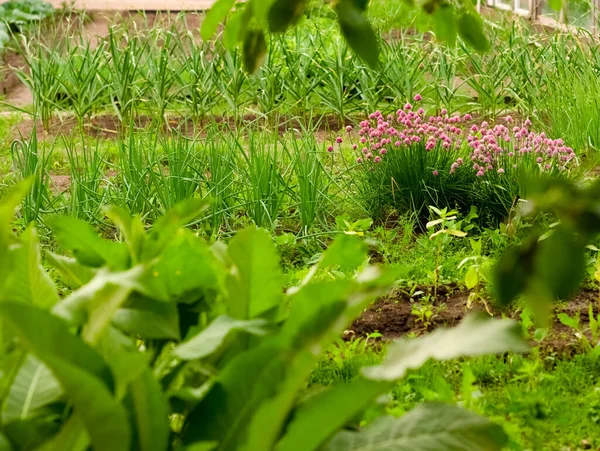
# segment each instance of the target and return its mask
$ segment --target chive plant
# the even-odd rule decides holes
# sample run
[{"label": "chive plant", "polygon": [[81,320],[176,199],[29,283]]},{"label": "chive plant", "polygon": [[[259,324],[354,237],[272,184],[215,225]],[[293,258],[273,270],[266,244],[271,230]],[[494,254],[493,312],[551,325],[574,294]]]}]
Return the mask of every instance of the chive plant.
[{"label": "chive plant", "polygon": [[52,149],[47,153],[44,147],[38,140],[35,126],[32,134],[27,138],[21,137],[13,142],[11,146],[11,155],[14,169],[22,179],[32,179],[32,183],[31,190],[24,198],[22,206],[22,218],[25,225],[39,220],[42,213],[48,213],[54,211],[53,202],[50,195],[50,177],[49,168]]}]

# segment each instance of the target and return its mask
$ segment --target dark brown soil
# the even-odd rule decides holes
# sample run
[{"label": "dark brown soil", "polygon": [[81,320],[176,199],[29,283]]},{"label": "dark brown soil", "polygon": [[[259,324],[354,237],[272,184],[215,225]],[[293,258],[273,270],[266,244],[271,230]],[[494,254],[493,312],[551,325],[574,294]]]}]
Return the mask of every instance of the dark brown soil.
[{"label": "dark brown soil", "polygon": [[[432,289],[421,287],[414,291],[424,291],[423,295],[411,297],[408,292],[400,290],[385,298],[380,299],[366,310],[351,326],[345,334],[345,338],[365,337],[374,332],[382,334],[384,340],[393,340],[409,334],[419,335],[439,327],[453,326],[459,323],[467,313],[474,311],[486,311],[482,301],[474,301],[470,309],[467,305],[469,293],[455,284],[438,288],[438,298],[432,302],[434,314],[428,323],[423,323],[412,311],[414,303],[420,304],[419,298],[432,294]],[[581,329],[588,339],[592,339],[589,330],[589,307],[591,303],[595,313],[597,309],[598,292],[591,290],[583,290],[568,301],[555,304],[554,313],[565,313],[572,317],[579,315]],[[562,324],[554,315],[550,332],[539,345],[547,350],[570,354],[582,351],[581,340],[577,335],[577,331]],[[493,317],[506,317],[518,319],[520,315],[520,310],[514,309],[501,311],[490,307]]]},{"label": "dark brown soil", "polygon": [[[249,114],[243,117],[241,121],[244,125],[253,124],[260,128],[271,129],[275,126],[281,134],[294,130],[302,130],[305,126],[316,127],[315,134],[320,139],[326,139],[329,132],[336,132],[351,124],[350,120],[341,124],[337,117],[331,116],[325,116],[316,124],[309,124],[308,118],[306,124],[302,124],[300,118],[284,116],[274,119],[269,119]],[[24,120],[15,127],[15,138],[22,136],[27,137],[31,135],[33,128],[37,126],[38,138],[43,139],[72,134],[77,126],[77,121],[73,116],[62,114],[54,117],[47,131],[43,127],[41,120],[36,123],[31,119]],[[179,117],[168,117],[164,127],[166,132],[167,127],[188,135],[194,136],[210,123],[224,124],[231,129],[235,129],[236,125],[235,117],[216,116],[203,118],[196,121]],[[108,139],[115,138],[129,125],[123,125],[115,115],[95,115],[91,120],[87,120],[84,124],[84,130],[88,135]],[[144,115],[139,115],[134,120],[135,129],[142,129],[151,125],[152,118]]]}]

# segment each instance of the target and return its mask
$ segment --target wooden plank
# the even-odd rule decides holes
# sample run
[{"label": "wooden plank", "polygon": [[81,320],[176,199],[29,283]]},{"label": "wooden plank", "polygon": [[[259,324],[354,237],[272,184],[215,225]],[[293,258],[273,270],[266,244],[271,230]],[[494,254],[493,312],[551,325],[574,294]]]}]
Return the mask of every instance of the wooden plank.
[{"label": "wooden plank", "polygon": [[[209,9],[216,0],[74,0],[74,8],[79,9],[102,11],[201,11]],[[65,4],[64,0],[49,0],[51,4],[58,8]]]}]

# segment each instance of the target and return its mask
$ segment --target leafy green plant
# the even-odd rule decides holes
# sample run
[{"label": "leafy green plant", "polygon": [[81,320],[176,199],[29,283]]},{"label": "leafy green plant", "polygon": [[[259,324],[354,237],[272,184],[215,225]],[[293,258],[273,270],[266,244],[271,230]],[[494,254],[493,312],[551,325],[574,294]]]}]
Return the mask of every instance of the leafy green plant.
[{"label": "leafy green plant", "polygon": [[462,450],[500,450],[508,438],[502,428],[473,413],[451,405],[428,403],[399,418],[384,416],[366,428],[354,431],[340,430],[409,371],[430,360],[526,349],[516,323],[471,317],[454,329],[440,330],[416,340],[401,340],[390,347],[382,363],[362,369],[361,376],[348,384],[331,387],[305,399],[301,397],[308,376],[321,355],[359,312],[376,296],[385,292],[395,280],[396,270],[386,267],[360,267],[352,278],[318,280],[313,276],[330,267],[358,268],[366,256],[366,245],[356,236],[340,235],[300,284],[284,292],[277,253],[267,232],[256,227],[240,231],[228,246],[218,242],[211,246],[183,226],[207,208],[207,202],[193,198],[172,208],[147,232],[139,217],[115,206],[103,210],[118,228],[125,241],[117,242],[99,237],[88,224],[73,218],[56,218],[50,224],[62,248],[71,252],[74,258],[48,253],[48,260],[75,290],[61,300],[43,267],[33,226],[17,237],[10,226],[13,213],[29,187],[21,184],[3,198],[0,208],[0,310],[5,338],[2,343],[2,439],[15,448],[79,449],[152,450],[180,449],[182,445],[195,449],[359,449],[367,443],[373,446],[393,445],[395,449],[439,448]]},{"label": "leafy green plant", "polygon": [[487,312],[491,315],[489,307],[485,298],[482,293],[483,284],[489,281],[489,272],[491,269],[491,263],[490,258],[482,254],[482,243],[481,239],[470,238],[469,241],[473,254],[474,255],[464,258],[458,266],[458,269],[467,268],[464,279],[465,286],[468,290],[472,290],[469,296],[467,303],[469,309],[474,301],[481,301],[484,305]]},{"label": "leafy green plant", "polygon": [[448,210],[447,208],[439,209],[431,205],[429,209],[434,213],[437,218],[430,221],[426,224],[426,229],[430,230],[429,239],[433,241],[436,249],[435,254],[434,285],[433,301],[437,300],[437,290],[439,285],[440,275],[440,269],[442,253],[444,247],[452,237],[457,237],[461,238],[468,235],[465,231],[460,230],[460,224],[456,221],[458,212],[455,210]]}]

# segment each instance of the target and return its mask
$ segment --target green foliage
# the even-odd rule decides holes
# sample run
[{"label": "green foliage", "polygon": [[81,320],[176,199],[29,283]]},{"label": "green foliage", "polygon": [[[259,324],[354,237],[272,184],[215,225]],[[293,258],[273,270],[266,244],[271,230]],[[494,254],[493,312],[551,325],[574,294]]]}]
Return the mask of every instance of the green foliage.
[{"label": "green foliage", "polygon": [[[264,30],[268,30],[274,33],[282,33],[292,26],[298,23],[305,11],[313,7],[310,2],[303,0],[278,0],[262,1],[254,0],[246,4],[232,0],[219,0],[208,12],[201,31],[203,39],[207,40],[215,34],[220,23],[226,22],[224,37],[229,49],[241,43],[244,56],[244,66],[248,72],[253,73],[257,70],[267,50]],[[409,5],[414,9],[433,15],[439,38],[453,44],[458,32],[463,39],[477,50],[485,51],[489,49],[489,43],[483,31],[482,22],[477,16],[470,3],[446,3],[440,6],[428,2],[421,6]],[[379,44],[377,36],[367,15],[369,0],[336,0],[333,5],[338,21],[340,29],[348,44],[356,54],[373,69],[379,64]],[[225,20],[235,5],[237,8],[228,21]]]},{"label": "green foliage", "polygon": [[[206,208],[205,201],[191,199],[175,206],[146,231],[138,218],[119,208],[106,209],[107,216],[117,225],[125,242],[116,244],[102,239],[76,221],[68,222],[71,236],[66,237],[67,222],[56,220],[53,224],[65,247],[75,253],[75,259],[53,256],[53,263],[77,288],[69,296],[36,305],[34,299],[14,297],[10,292],[0,303],[0,316],[3,325],[2,376],[3,433],[14,448],[76,449],[157,450],[180,449],[182,444],[192,449],[313,449],[330,446],[335,449],[348,433],[335,434],[392,387],[390,382],[403,376],[406,368],[417,368],[430,358],[448,359],[461,355],[523,350],[525,345],[514,333],[515,325],[506,320],[487,322],[467,320],[460,328],[396,345],[382,365],[367,369],[356,383],[327,390],[311,398],[300,400],[310,373],[329,346],[370,302],[390,289],[399,275],[398,269],[366,265],[366,247],[359,236],[343,233],[321,257],[301,284],[284,291],[277,253],[266,230],[251,228],[239,232],[226,249],[222,243],[210,247],[190,230],[181,228]],[[354,442],[378,440],[384,427],[393,432],[398,443],[443,447],[450,439],[457,449],[500,449],[506,440],[499,426],[456,407],[429,405],[399,419],[387,418],[351,436]],[[35,238],[32,232],[17,237],[10,228],[11,215],[26,187],[20,187],[0,205],[1,252]],[[451,415],[455,419],[427,443],[410,428],[398,433],[396,424],[432,425]],[[28,258],[29,267],[42,272],[38,246],[34,247],[36,258]],[[314,277],[321,274],[338,271],[342,266],[346,272],[343,277]],[[317,422],[315,412],[328,415]]]},{"label": "green foliage", "polygon": [[498,263],[495,273],[495,290],[498,301],[503,304],[507,304],[522,294],[527,294],[537,308],[538,313],[544,315],[548,303],[560,299],[564,299],[576,290],[584,278],[586,267],[584,254],[586,245],[594,240],[600,232],[597,202],[600,189],[600,183],[596,182],[585,186],[558,179],[559,180],[530,180],[532,193],[530,199],[531,211],[552,211],[561,221],[545,235],[535,232],[521,245],[508,250]]},{"label": "green foliage", "polygon": [[396,450],[407,451],[417,449],[443,449],[455,451],[477,449],[499,449],[498,444],[506,441],[507,437],[501,427],[493,424],[477,415],[455,407],[440,403],[429,403],[418,407],[400,418],[386,417],[381,418],[362,431],[358,432],[343,432],[334,437],[328,448],[330,450],[379,450],[391,447]]},{"label": "green foliage", "polygon": [[21,28],[29,24],[35,23],[54,15],[54,9],[51,4],[41,0],[11,0],[0,4],[0,51],[6,46],[10,40],[10,32],[20,31]]}]

